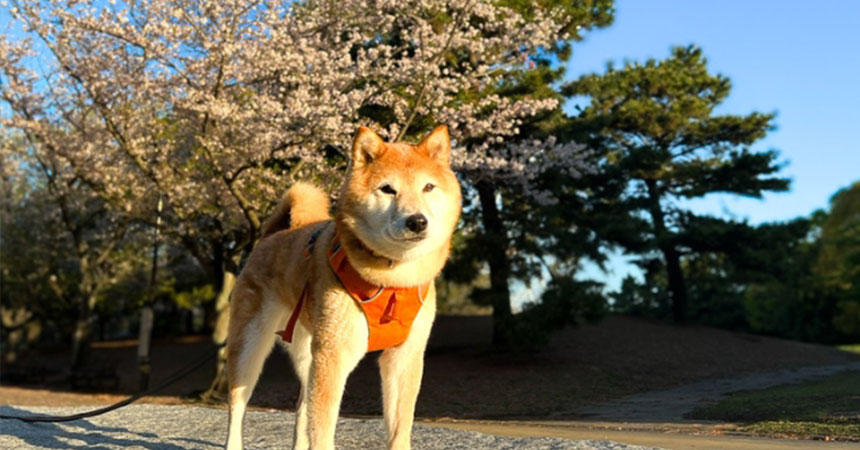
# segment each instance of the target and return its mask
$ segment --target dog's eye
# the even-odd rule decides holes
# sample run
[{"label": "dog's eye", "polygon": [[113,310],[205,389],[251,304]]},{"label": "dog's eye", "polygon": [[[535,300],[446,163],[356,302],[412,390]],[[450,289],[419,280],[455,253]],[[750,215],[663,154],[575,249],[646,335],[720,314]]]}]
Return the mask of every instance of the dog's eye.
[{"label": "dog's eye", "polygon": [[423,192],[428,193],[432,191],[435,187],[436,186],[431,183],[427,183],[425,186],[424,185]]},{"label": "dog's eye", "polygon": [[392,188],[389,184],[385,184],[379,188],[382,192],[388,194],[392,195],[396,195],[397,191]]}]

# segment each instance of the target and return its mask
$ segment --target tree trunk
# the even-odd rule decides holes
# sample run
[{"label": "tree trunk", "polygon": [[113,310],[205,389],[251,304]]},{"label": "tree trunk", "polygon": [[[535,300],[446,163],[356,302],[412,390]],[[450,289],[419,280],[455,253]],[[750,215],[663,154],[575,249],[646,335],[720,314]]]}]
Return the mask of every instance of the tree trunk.
[{"label": "tree trunk", "polygon": [[483,181],[476,184],[481,204],[481,213],[482,223],[487,237],[487,241],[493,243],[487,247],[487,259],[490,270],[490,289],[491,303],[493,310],[493,333],[492,342],[494,346],[500,349],[509,348],[510,344],[509,340],[512,320],[513,320],[510,302],[510,291],[508,282],[510,275],[510,263],[507,257],[507,237],[504,225],[499,216],[499,212],[496,202],[496,191],[490,183]]},{"label": "tree trunk", "polygon": [[673,244],[661,249],[666,260],[666,264],[670,291],[672,295],[672,311],[674,323],[684,323],[687,319],[686,315],[687,305],[687,295],[684,277],[680,262],[680,256]]},{"label": "tree trunk", "polygon": [[670,294],[672,299],[672,313],[673,319],[677,324],[686,322],[687,296],[684,277],[680,262],[680,255],[675,246],[672,234],[666,229],[665,220],[665,215],[660,204],[661,194],[657,188],[655,180],[646,180],[649,196],[649,209],[653,224],[657,246],[663,254],[666,264]]},{"label": "tree trunk", "polygon": [[154,314],[153,305],[155,301],[157,286],[159,243],[159,236],[161,221],[161,213],[163,205],[162,199],[160,196],[157,205],[157,214],[156,223],[154,231],[152,253],[151,268],[148,293],[141,314],[139,330],[138,349],[139,383],[139,391],[144,391],[148,389],[150,380],[151,370],[150,356],[152,331],[154,322]]},{"label": "tree trunk", "polygon": [[141,310],[140,318],[137,359],[138,359],[139,381],[138,390],[142,392],[148,389],[149,385],[151,370],[150,356],[151,340],[154,318],[154,312],[152,306],[151,299],[148,299],[146,303]]},{"label": "tree trunk", "polygon": [[215,303],[216,319],[212,337],[215,344],[219,346],[218,357],[216,367],[216,374],[209,388],[202,396],[204,400],[211,401],[218,401],[226,399],[227,394],[228,382],[226,368],[227,349],[225,344],[227,337],[229,324],[230,304],[230,296],[236,281],[236,268],[225,268],[221,282],[221,287]]},{"label": "tree trunk", "polygon": [[79,261],[81,273],[81,279],[79,283],[79,291],[82,295],[79,299],[78,310],[72,342],[72,347],[71,368],[72,372],[76,371],[81,368],[85,361],[89,346],[91,328],[90,323],[91,315],[96,303],[97,295],[89,274],[90,266],[88,257],[81,257]]},{"label": "tree trunk", "polygon": [[73,333],[71,367],[72,371],[79,370],[84,363],[89,349],[91,337],[91,327],[90,322],[97,298],[96,292],[91,292],[81,299],[78,310],[78,316],[75,325],[75,329]]},{"label": "tree trunk", "polygon": [[89,324],[90,312],[85,301],[78,307],[78,316],[75,323],[75,328],[73,333],[72,344],[71,369],[73,372],[81,368],[86,358],[87,349],[89,340],[90,329]]}]

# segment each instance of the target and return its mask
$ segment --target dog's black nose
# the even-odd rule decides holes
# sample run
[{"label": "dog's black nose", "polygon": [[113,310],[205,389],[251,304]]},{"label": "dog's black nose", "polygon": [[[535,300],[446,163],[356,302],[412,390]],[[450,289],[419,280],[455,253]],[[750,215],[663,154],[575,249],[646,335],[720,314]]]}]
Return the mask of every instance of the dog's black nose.
[{"label": "dog's black nose", "polygon": [[415,214],[410,216],[406,220],[406,227],[411,231],[415,233],[419,233],[423,231],[427,228],[427,220],[425,216],[421,214]]}]

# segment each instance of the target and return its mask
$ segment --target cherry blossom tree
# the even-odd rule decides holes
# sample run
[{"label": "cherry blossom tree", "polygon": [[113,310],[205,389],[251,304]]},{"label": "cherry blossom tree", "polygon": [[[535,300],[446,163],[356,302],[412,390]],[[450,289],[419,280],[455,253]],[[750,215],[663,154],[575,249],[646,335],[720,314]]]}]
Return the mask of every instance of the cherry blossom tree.
[{"label": "cherry blossom tree", "polygon": [[[591,10],[592,1],[572,7],[561,2],[496,2],[467,0],[311,1],[304,2],[152,0],[143,2],[31,0],[10,1],[10,11],[40,51],[39,71],[4,86],[10,112],[3,125],[29,132],[66,163],[111,206],[137,218],[152,221],[157,197],[165,201],[165,232],[184,244],[218,282],[216,342],[224,342],[229,294],[243,254],[247,254],[258,237],[261,221],[288,185],[298,178],[312,178],[330,188],[338,184],[346,164],[347,144],[358,125],[369,125],[388,140],[414,139],[439,122],[448,125],[455,143],[454,164],[468,183],[484,180],[518,186],[541,203],[553,202],[551,195],[534,188],[534,178],[549,167],[576,173],[585,167],[580,145],[522,138],[519,126],[536,115],[560,108],[557,96],[505,95],[498,90],[512,75],[530,69],[529,55],[557,47],[559,42],[576,37],[593,19],[571,13]],[[3,41],[4,72],[27,71],[25,43]]]},{"label": "cherry blossom tree", "polygon": [[[2,210],[3,250],[2,272],[4,289],[3,314],[18,316],[20,326],[34,319],[46,319],[54,323],[39,323],[36,328],[43,330],[53,325],[60,329],[70,328],[72,349],[69,368],[72,373],[82,368],[90,339],[94,310],[108,286],[138,269],[133,258],[124,257],[121,252],[134,249],[136,243],[130,237],[133,225],[127,216],[117,214],[105,205],[104,200],[87,187],[67,164],[26,134],[5,133],[0,141],[0,163],[2,170],[3,199],[0,205]],[[44,314],[48,302],[53,313]]]}]

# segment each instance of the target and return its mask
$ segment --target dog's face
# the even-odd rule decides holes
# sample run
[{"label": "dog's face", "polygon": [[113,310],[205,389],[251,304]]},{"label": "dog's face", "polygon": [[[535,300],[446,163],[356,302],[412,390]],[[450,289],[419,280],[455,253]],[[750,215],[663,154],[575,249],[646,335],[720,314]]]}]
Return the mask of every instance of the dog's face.
[{"label": "dog's face", "polygon": [[446,126],[439,126],[417,146],[400,143],[386,143],[370,129],[361,127],[354,140],[352,151],[352,165],[339,202],[339,218],[371,251],[395,260],[410,260],[447,245],[459,217],[461,206],[460,186],[450,166],[450,140]]}]

